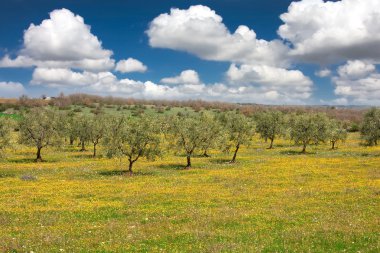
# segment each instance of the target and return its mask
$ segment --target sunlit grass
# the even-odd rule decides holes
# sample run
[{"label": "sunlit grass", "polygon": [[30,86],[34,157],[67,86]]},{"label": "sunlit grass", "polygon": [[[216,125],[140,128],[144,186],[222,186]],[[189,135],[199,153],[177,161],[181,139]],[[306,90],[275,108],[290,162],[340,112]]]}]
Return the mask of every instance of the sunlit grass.
[{"label": "sunlit grass", "polygon": [[143,160],[136,162],[135,177],[124,176],[122,172],[128,166],[119,161],[102,158],[90,158],[91,152],[78,152],[76,148],[65,148],[64,151],[51,148],[42,151],[45,162],[33,163],[34,149],[16,145],[15,150],[7,150],[6,158],[0,161],[0,251],[34,252],[125,251],[150,252],[315,252],[379,252],[380,147],[366,147],[361,145],[356,133],[334,151],[326,144],[307,147],[308,154],[299,154],[300,148],[285,140],[275,141],[275,149],[266,150],[268,143],[255,139],[252,144],[239,152],[236,165],[226,163],[232,156],[214,151],[211,158],[194,158],[192,170],[181,170],[185,164],[185,157],[168,154],[153,162]]}]

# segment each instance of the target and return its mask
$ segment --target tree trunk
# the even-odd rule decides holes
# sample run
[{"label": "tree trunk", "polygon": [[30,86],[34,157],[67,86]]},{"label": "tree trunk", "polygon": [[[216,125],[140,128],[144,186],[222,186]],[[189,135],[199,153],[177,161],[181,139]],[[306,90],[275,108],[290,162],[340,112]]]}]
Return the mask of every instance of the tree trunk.
[{"label": "tree trunk", "polygon": [[237,144],[233,157],[231,161],[229,162],[231,163],[235,163],[236,158],[238,150],[239,150],[240,146],[240,144]]},{"label": "tree trunk", "polygon": [[71,135],[70,137],[69,144],[72,146],[74,143],[74,139]]},{"label": "tree trunk", "polygon": [[97,143],[94,143],[93,146],[93,156],[95,159],[96,155],[96,149]]},{"label": "tree trunk", "polygon": [[185,168],[186,169],[190,169],[191,167],[191,154],[187,154],[187,164]]},{"label": "tree trunk", "polygon": [[132,169],[133,165],[133,161],[129,161],[129,166],[128,170],[129,176],[133,176],[133,170]]},{"label": "tree trunk", "polygon": [[207,150],[204,150],[203,156],[205,157],[209,157],[211,156],[207,154]]},{"label": "tree trunk", "polygon": [[38,162],[42,162],[41,151],[42,147],[37,147],[36,160],[34,161]]},{"label": "tree trunk", "polygon": [[307,147],[306,143],[303,143],[303,148],[301,152],[302,153],[306,153],[306,145]]},{"label": "tree trunk", "polygon": [[273,147],[273,145],[274,139],[270,139],[270,145],[268,149],[272,149]]},{"label": "tree trunk", "polygon": [[80,149],[81,152],[86,151],[85,146],[85,142],[83,141],[81,141],[81,151]]},{"label": "tree trunk", "polygon": [[332,150],[336,149],[335,148],[335,141],[331,141],[332,145]]}]

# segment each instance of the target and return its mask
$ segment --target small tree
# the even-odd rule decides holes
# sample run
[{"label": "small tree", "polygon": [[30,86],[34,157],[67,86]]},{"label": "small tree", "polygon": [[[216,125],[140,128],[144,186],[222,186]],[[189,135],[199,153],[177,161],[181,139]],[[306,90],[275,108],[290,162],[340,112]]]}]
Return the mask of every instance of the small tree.
[{"label": "small tree", "polygon": [[10,145],[11,137],[11,123],[10,119],[4,117],[0,117],[0,152],[5,148],[9,146]]},{"label": "small tree", "polygon": [[156,126],[156,121],[148,116],[143,116],[125,119],[127,118],[122,117],[114,118],[111,122],[109,128],[110,130],[104,138],[105,147],[107,148],[107,154],[109,158],[114,156],[121,157],[127,157],[129,162],[128,169],[129,174],[133,176],[133,165],[139,158],[144,157],[148,159],[153,159],[161,153],[160,144],[159,130]]},{"label": "small tree", "polygon": [[90,124],[90,120],[91,122],[90,116],[84,114],[80,114],[75,116],[74,125],[74,134],[79,140],[79,144],[81,147],[80,151],[86,151],[86,141],[87,143],[90,139],[90,128],[91,130]]},{"label": "small tree", "polygon": [[290,124],[291,128],[290,131],[290,135],[291,139],[295,141],[296,144],[302,144],[302,153],[305,153],[308,145],[312,144],[317,144],[322,141],[323,143],[327,137],[328,117],[324,114],[305,114],[295,115],[291,115]]},{"label": "small tree", "polygon": [[223,130],[222,126],[221,126],[219,121],[215,118],[215,116],[210,113],[202,112],[200,120],[202,125],[204,126],[202,134],[203,138],[200,144],[200,148],[203,153],[202,155],[205,157],[211,157],[208,153],[209,149],[218,147],[222,142],[223,144],[223,139],[224,135],[222,134]]},{"label": "small tree", "polygon": [[271,110],[272,111],[263,112],[258,114],[255,119],[256,119],[256,132],[260,134],[261,138],[265,139],[265,140],[269,139],[270,141],[270,145],[267,149],[272,149],[274,140],[279,136],[283,135],[285,131],[285,122],[283,113],[279,111]]},{"label": "small tree", "polygon": [[341,123],[335,120],[330,120],[327,131],[327,135],[329,140],[330,140],[331,146],[331,148],[333,151],[336,147],[336,145],[339,141],[344,142],[347,138],[347,131],[343,128]]},{"label": "small tree", "polygon": [[362,138],[366,141],[368,145],[372,146],[373,145],[377,145],[380,138],[380,109],[373,108],[370,110],[365,114],[363,122],[361,128],[361,132]]},{"label": "small tree", "polygon": [[236,160],[237,154],[241,146],[241,145],[249,143],[253,136],[255,132],[254,130],[255,128],[254,122],[250,119],[242,114],[234,111],[229,111],[229,112],[221,114],[221,119],[220,117],[221,124],[225,126],[226,136],[227,134],[228,144],[227,149],[229,150],[231,146],[234,147],[234,153],[230,163],[234,163]]},{"label": "small tree", "polygon": [[19,120],[20,137],[19,141],[20,143],[36,147],[37,151],[35,161],[38,162],[42,161],[41,150],[45,147],[51,145],[60,143],[60,123],[58,120],[59,116],[57,112],[51,109],[42,108],[38,107],[39,108],[32,108],[28,113],[24,113],[20,121]]},{"label": "small tree", "polygon": [[192,165],[191,163],[191,159],[196,149],[200,148],[203,142],[206,131],[207,126],[201,119],[199,115],[181,114],[182,115],[177,115],[167,119],[168,122],[170,122],[169,129],[170,134],[167,135],[170,145],[176,147],[176,151],[183,152],[186,154],[187,163],[185,169],[190,169]]},{"label": "small tree", "polygon": [[88,138],[91,142],[93,145],[93,157],[96,157],[97,146],[102,138],[104,137],[106,131],[107,125],[106,123],[109,122],[109,118],[104,114],[96,114],[90,117],[88,124],[89,123],[88,128],[89,126],[88,133]]},{"label": "small tree", "polygon": [[66,113],[65,112],[65,116],[62,122],[63,126],[63,135],[65,136],[65,140],[69,139],[69,145],[73,145],[76,138],[76,128],[75,119],[76,121],[75,113],[74,111],[70,111]]}]

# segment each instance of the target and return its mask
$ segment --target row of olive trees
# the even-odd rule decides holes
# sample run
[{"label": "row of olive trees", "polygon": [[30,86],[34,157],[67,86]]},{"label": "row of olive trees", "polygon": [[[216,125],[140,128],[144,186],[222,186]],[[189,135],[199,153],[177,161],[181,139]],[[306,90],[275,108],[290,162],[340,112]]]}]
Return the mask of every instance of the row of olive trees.
[{"label": "row of olive trees", "polygon": [[366,113],[364,117],[363,123],[361,129],[361,133],[363,138],[367,143],[369,146],[377,145],[380,139],[380,109],[373,108]]},{"label": "row of olive trees", "polygon": [[336,120],[330,119],[324,114],[319,113],[313,114],[292,114],[286,115],[278,111],[268,111],[260,113],[255,116],[257,125],[256,130],[263,139],[270,141],[269,149],[273,148],[274,141],[276,138],[289,136],[296,144],[302,145],[302,153],[305,153],[308,145],[315,144],[328,140],[331,144],[331,148],[335,149],[338,141],[344,141],[347,137],[347,131],[344,129],[342,124]]},{"label": "row of olive trees", "polygon": [[[209,149],[218,149],[226,151],[232,150],[233,154],[230,163],[234,163],[241,145],[248,144],[256,131],[263,139],[271,141],[269,148],[273,148],[275,139],[287,136],[298,144],[302,145],[302,152],[306,152],[307,145],[316,144],[329,140],[334,150],[338,141],[344,141],[348,134],[339,122],[329,119],[325,114],[290,114],[286,115],[277,111],[268,111],[256,114],[254,118],[250,118],[234,111],[217,114],[207,112],[160,117],[153,115],[143,115],[139,117],[128,117],[103,114],[76,114],[72,112],[65,113],[51,109],[43,108],[34,108],[24,114],[18,123],[19,135],[19,142],[36,147],[36,161],[42,161],[41,150],[45,147],[51,145],[62,146],[64,139],[72,146],[76,140],[82,151],[86,150],[86,145],[91,143],[95,158],[97,150],[97,145],[102,142],[108,157],[116,156],[128,158],[128,169],[131,174],[133,165],[141,156],[150,159],[161,154],[165,147],[185,155],[187,163],[185,168],[191,168],[191,159],[194,154],[201,152],[207,157]],[[379,136],[379,110],[374,109],[367,113],[362,130],[364,138],[375,145]],[[0,118],[0,149],[9,145],[11,127],[8,120]]]}]

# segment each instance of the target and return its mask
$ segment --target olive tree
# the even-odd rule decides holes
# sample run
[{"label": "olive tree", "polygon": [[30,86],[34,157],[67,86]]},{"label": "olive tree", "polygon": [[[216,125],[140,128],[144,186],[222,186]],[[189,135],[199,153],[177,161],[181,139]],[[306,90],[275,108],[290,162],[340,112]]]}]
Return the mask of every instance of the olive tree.
[{"label": "olive tree", "polygon": [[50,145],[59,144],[61,140],[60,136],[61,126],[59,121],[60,117],[57,111],[40,107],[42,108],[32,108],[29,112],[23,113],[23,114],[19,123],[19,128],[20,132],[19,139],[19,143],[28,145],[36,147],[36,157],[35,161],[38,162],[42,161],[41,150],[45,147]]},{"label": "olive tree", "polygon": [[73,132],[74,130],[74,136],[79,139],[79,146],[81,146],[80,152],[81,151],[86,151],[86,143],[91,140],[90,139],[90,129],[91,129],[90,125],[91,119],[89,115],[83,114],[79,114],[75,116],[74,123]]},{"label": "olive tree", "polygon": [[11,123],[10,119],[4,117],[0,117],[0,152],[5,148],[10,145],[11,137]]},{"label": "olive tree", "polygon": [[64,118],[62,122],[63,126],[63,135],[65,136],[65,140],[69,139],[69,145],[73,145],[76,138],[76,128],[75,121],[76,119],[74,111],[70,111],[66,113]]},{"label": "olive tree", "polygon": [[333,150],[335,149],[337,144],[339,141],[344,142],[347,138],[347,133],[346,129],[344,129],[341,123],[335,120],[330,120],[327,130],[327,136],[331,144],[331,149]]},{"label": "olive tree", "polygon": [[291,139],[295,141],[296,144],[302,144],[302,153],[305,153],[308,145],[313,144],[317,144],[320,142],[324,142],[327,138],[327,134],[328,122],[329,120],[325,114],[302,114],[298,115],[292,114],[290,120],[290,135]]},{"label": "olive tree", "polygon": [[234,163],[236,160],[237,154],[242,144],[248,144],[251,140],[255,132],[255,126],[253,121],[249,118],[240,113],[234,111],[230,111],[220,115],[220,121],[222,125],[224,125],[227,137],[228,142],[227,146],[227,150],[234,146],[234,153],[230,163]]},{"label": "olive tree", "polygon": [[104,145],[107,151],[107,157],[126,157],[128,160],[128,169],[129,175],[133,175],[133,165],[139,158],[144,157],[148,159],[153,159],[159,155],[161,151],[160,146],[160,137],[159,128],[157,128],[155,119],[148,116],[134,117],[127,118],[114,116],[110,122],[109,130],[104,138]]},{"label": "olive tree", "polygon": [[255,118],[256,122],[256,132],[260,134],[261,138],[265,139],[265,140],[269,139],[270,140],[270,144],[268,148],[268,149],[272,149],[273,147],[273,143],[275,139],[276,138],[284,134],[285,130],[285,121],[283,113],[279,111],[271,110],[272,111],[268,111],[257,114]]},{"label": "olive tree", "polygon": [[200,119],[201,123],[203,127],[202,137],[203,137],[199,148],[201,149],[203,157],[211,157],[208,153],[209,149],[216,148],[220,146],[224,141],[223,129],[220,123],[213,114],[204,112],[202,112]]},{"label": "olive tree", "polygon": [[187,162],[185,169],[190,169],[192,165],[191,162],[191,158],[196,150],[200,148],[205,138],[204,136],[207,134],[206,128],[208,127],[204,121],[203,123],[199,114],[182,114],[180,115],[173,116],[167,119],[169,123],[169,127],[168,129],[170,134],[166,135],[168,137],[169,145],[176,148],[176,151],[184,152],[186,156]]},{"label": "olive tree", "polygon": [[364,119],[361,128],[361,132],[362,138],[366,141],[368,145],[372,146],[373,145],[377,145],[380,138],[380,109],[372,108],[364,115]]},{"label": "olive tree", "polygon": [[95,114],[91,116],[88,120],[89,120],[88,125],[88,138],[93,145],[93,157],[96,157],[97,147],[100,141],[104,136],[106,132],[107,128],[107,123],[111,119],[106,115],[101,113],[99,114]]}]

